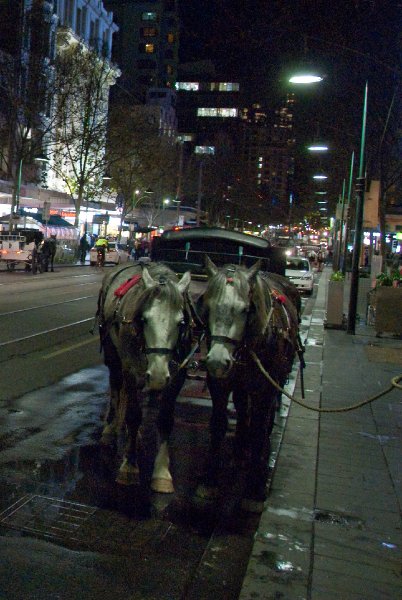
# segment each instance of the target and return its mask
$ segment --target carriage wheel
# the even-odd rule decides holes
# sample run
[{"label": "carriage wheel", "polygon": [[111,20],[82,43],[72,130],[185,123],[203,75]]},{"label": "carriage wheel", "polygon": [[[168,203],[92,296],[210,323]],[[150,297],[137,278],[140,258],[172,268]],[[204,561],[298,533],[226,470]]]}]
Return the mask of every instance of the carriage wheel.
[{"label": "carriage wheel", "polygon": [[15,269],[15,263],[13,262],[7,261],[6,263],[6,267],[8,271],[14,271]]}]

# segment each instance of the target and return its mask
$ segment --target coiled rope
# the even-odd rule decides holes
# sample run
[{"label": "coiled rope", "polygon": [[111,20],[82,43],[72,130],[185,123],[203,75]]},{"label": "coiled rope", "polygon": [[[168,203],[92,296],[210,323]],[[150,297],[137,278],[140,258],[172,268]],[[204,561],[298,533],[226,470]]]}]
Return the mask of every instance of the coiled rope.
[{"label": "coiled rope", "polygon": [[391,385],[377,394],[359,403],[339,408],[321,408],[313,407],[296,398],[284,390],[270,375],[266,370],[257,356],[254,351],[250,351],[250,354],[256,363],[262,373],[275,388],[297,404],[309,410],[322,413],[335,413],[346,412],[354,410],[364,406],[380,398],[394,389],[394,388],[402,390],[402,385],[400,382],[402,379],[402,375],[399,375],[391,379]]}]

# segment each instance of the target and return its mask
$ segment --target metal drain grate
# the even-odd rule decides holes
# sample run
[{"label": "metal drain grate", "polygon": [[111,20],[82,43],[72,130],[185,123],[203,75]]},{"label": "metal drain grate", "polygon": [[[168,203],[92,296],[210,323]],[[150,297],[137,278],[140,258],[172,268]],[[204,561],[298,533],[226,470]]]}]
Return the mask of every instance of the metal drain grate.
[{"label": "metal drain grate", "polygon": [[80,541],[80,528],[98,509],[83,504],[37,495],[26,495],[0,514],[0,525],[19,531],[23,531],[48,538],[68,539],[76,541]]}]

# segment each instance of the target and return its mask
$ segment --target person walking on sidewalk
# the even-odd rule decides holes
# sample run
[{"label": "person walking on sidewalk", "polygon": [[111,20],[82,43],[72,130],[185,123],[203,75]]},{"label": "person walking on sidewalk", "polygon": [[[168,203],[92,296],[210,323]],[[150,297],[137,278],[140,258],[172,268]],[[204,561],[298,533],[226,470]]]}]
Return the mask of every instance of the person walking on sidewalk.
[{"label": "person walking on sidewalk", "polygon": [[87,234],[85,232],[81,238],[80,237],[79,250],[79,259],[81,263],[81,264],[85,264],[86,256],[87,253],[90,248],[90,245],[87,238]]}]

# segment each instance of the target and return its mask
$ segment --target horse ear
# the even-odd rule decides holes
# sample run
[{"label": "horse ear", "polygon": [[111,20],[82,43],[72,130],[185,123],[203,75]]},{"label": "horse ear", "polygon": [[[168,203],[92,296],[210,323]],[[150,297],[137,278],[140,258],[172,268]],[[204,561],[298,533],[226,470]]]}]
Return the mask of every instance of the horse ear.
[{"label": "horse ear", "polygon": [[184,273],[180,280],[178,284],[178,288],[180,292],[180,293],[184,294],[187,291],[191,281],[191,275],[190,271],[186,271],[188,272]]},{"label": "horse ear", "polygon": [[213,262],[209,257],[207,254],[205,257],[205,264],[206,270],[208,277],[212,277],[212,276],[217,274],[218,270],[216,266]]},{"label": "horse ear", "polygon": [[149,273],[146,267],[145,266],[142,270],[142,278],[146,289],[148,289],[156,285],[156,283]]},{"label": "horse ear", "polygon": [[253,280],[261,269],[261,259],[258,259],[255,264],[250,267],[247,271],[246,275],[249,282]]}]

